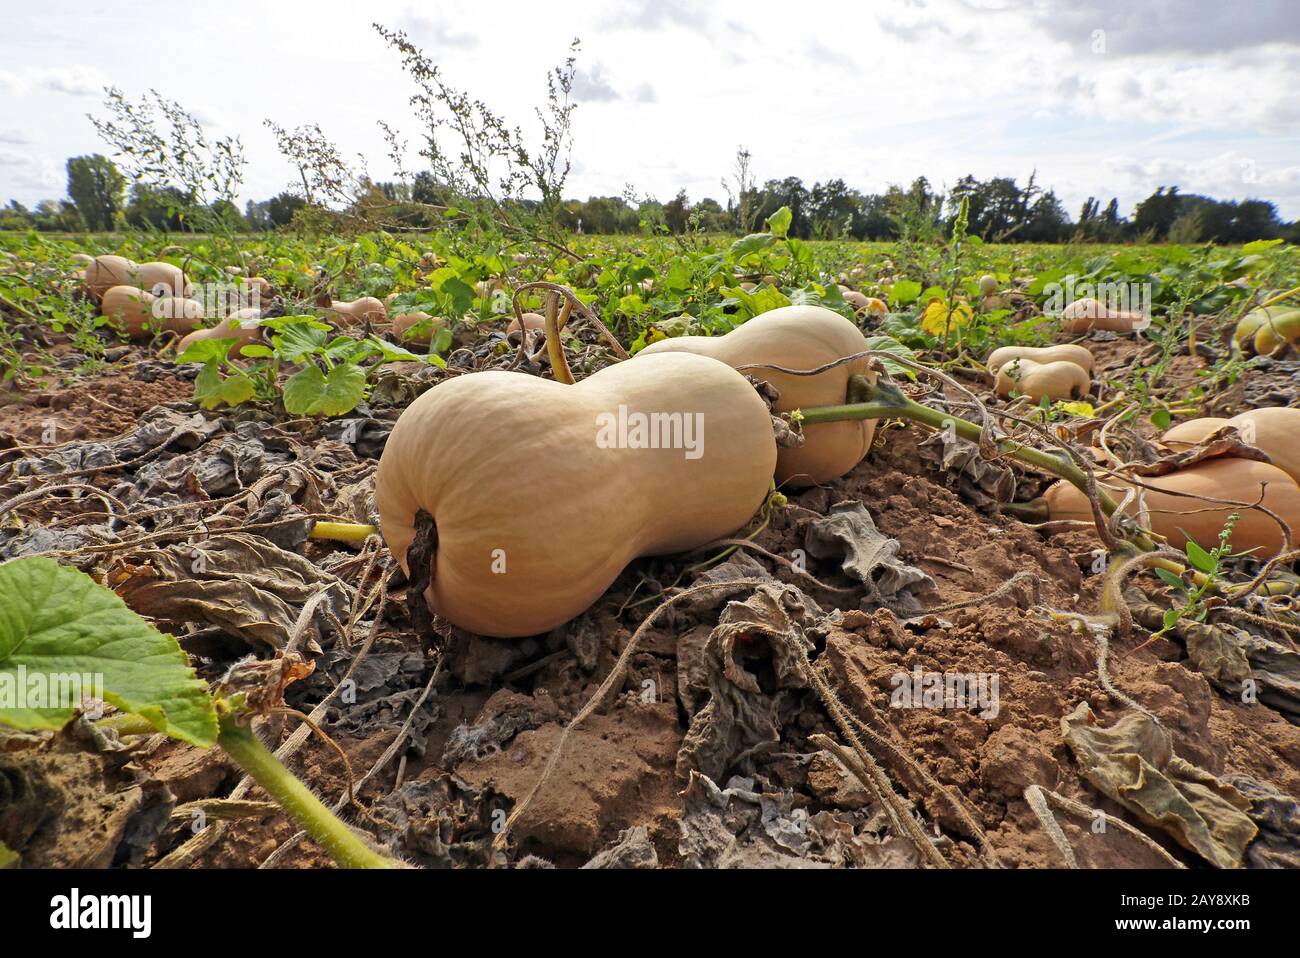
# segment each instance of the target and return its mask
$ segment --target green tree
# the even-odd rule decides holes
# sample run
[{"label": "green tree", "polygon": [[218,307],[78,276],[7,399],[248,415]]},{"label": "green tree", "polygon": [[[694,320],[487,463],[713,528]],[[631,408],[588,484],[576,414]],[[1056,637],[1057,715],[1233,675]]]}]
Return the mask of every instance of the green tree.
[{"label": "green tree", "polygon": [[69,158],[66,165],[68,178],[67,191],[79,211],[88,229],[94,231],[108,231],[113,230],[118,213],[122,210],[125,190],[125,178],[112,161],[101,154],[94,154]]}]

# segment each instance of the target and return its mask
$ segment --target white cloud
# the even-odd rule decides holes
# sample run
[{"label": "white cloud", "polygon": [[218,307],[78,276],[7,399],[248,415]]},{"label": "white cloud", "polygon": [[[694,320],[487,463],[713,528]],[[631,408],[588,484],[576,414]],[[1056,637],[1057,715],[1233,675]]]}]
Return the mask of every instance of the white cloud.
[{"label": "white cloud", "polygon": [[95,67],[77,64],[66,67],[48,68],[35,72],[34,80],[39,86],[52,91],[77,96],[98,96],[109,83],[107,76]]}]

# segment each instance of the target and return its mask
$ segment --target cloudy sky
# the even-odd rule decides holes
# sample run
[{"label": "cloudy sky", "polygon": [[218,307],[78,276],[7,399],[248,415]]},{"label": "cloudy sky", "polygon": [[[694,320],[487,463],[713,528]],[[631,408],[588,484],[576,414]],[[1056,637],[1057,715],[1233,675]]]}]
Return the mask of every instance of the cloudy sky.
[{"label": "cloudy sky", "polygon": [[377,180],[392,173],[376,120],[389,121],[415,144],[419,133],[406,104],[413,88],[370,22],[402,28],[441,65],[449,81],[484,99],[528,130],[548,72],[581,37],[573,172],[566,195],[619,194],[626,185],[666,200],[684,186],[692,198],[718,197],[738,144],[749,147],[758,179],[798,175],[808,184],[837,176],[868,192],[923,174],[939,186],[965,175],[1027,177],[1036,167],[1040,184],[1054,188],[1074,217],[1087,195],[1118,196],[1124,213],[1161,183],[1225,198],[1259,197],[1276,202],[1286,219],[1300,218],[1300,1],[1276,0],[863,0],[851,3],[777,0],[590,0],[580,3],[491,0],[259,2],[4,2],[0,55],[0,203],[63,196],[67,156],[104,150],[85,114],[102,112],[103,87],[113,84],[135,99],[151,87],[190,108],[215,136],[240,135],[249,161],[242,198],[265,198],[290,184],[290,173],[261,122],[316,123],[349,155],[364,154]]}]

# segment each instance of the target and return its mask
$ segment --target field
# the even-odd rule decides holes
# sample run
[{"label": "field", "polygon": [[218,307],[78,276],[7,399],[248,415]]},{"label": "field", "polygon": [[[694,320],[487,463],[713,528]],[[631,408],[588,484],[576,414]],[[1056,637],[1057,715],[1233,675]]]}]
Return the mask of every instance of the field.
[{"label": "field", "polygon": [[[1179,422],[1300,404],[1300,367],[1286,322],[1300,283],[1298,248],[1273,240],[1240,247],[991,245],[960,232],[932,244],[799,241],[780,210],[754,235],[588,236],[494,244],[451,228],[420,233],[201,235],[0,233],[0,678],[51,663],[105,675],[106,707],[0,707],[0,858],[25,867],[327,867],[390,858],[419,867],[1300,867],[1300,649],[1292,534],[1300,493],[1284,470],[1196,489],[1176,516],[1145,511],[1143,497],[1078,493],[1097,513],[1049,514],[1039,499],[1057,480],[1156,482],[1206,463],[1285,467],[1299,433],[1207,432],[1180,446],[1156,441]],[[510,464],[490,513],[544,544],[554,594],[599,578],[581,560],[631,554],[596,599],[552,629],[497,639],[460,628],[426,600],[385,541],[375,500],[376,468],[400,414],[419,396],[491,370],[580,384],[653,343],[739,330],[756,317],[793,307],[823,307],[861,330],[876,385],[837,401],[878,422],[864,458],[841,475],[773,487],[743,527],[683,551],[630,548],[693,501],[694,488],[606,468],[613,459],[573,445],[566,404],[493,393],[429,435],[429,448],[478,451],[468,460],[433,462],[446,482],[491,460]],[[209,326],[253,295],[255,340],[181,340],[155,308],[131,331],[89,291],[87,255],[179,266]],[[1085,387],[1034,401],[1024,378],[1000,394],[985,364],[994,349],[1080,343],[1093,354]],[[330,855],[328,817],[262,767],[248,728],[351,829],[361,848]],[[1132,329],[1065,331],[1061,307],[1089,297],[1133,307]],[[493,613],[503,621],[549,601],[526,580],[507,588]],[[853,414],[777,414],[787,435]],[[1272,341],[1233,338],[1243,317],[1263,316]],[[35,595],[67,595],[50,625]],[[547,321],[510,335],[509,321],[530,311]]]}]

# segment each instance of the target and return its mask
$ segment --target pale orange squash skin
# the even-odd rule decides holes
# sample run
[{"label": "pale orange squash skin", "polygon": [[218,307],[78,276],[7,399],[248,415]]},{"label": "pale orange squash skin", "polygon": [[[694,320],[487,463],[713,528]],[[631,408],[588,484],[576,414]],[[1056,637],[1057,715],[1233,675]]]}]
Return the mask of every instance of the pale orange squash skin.
[{"label": "pale orange squash skin", "polygon": [[[647,346],[632,361],[652,355],[685,352],[714,357],[734,367],[757,363],[802,370],[817,368],[842,357],[864,352],[868,347],[864,336],[853,323],[831,310],[815,306],[790,306],[762,313],[720,337],[688,336],[667,338]],[[778,484],[799,487],[830,481],[850,472],[869,452],[877,423],[874,419],[813,424],[804,427],[805,444],[797,448],[780,448],[775,476]],[[765,369],[741,370],[747,375],[775,386],[781,395],[774,408],[778,412],[846,403],[849,377],[863,374],[874,383],[875,375],[868,370],[868,359],[864,357],[812,376],[796,376]]]},{"label": "pale orange squash skin", "polygon": [[1061,360],[1045,363],[1039,363],[1027,358],[1009,360],[998,368],[995,379],[995,392],[1003,398],[1014,392],[1027,396],[1036,404],[1044,397],[1054,400],[1080,399],[1087,394],[1091,384],[1089,372],[1072,362]]},{"label": "pale orange squash skin", "polygon": [[1074,344],[1063,344],[1047,347],[1009,346],[1001,347],[990,353],[986,361],[986,367],[990,373],[995,375],[1007,363],[1015,359],[1027,359],[1040,364],[1062,361],[1072,362],[1088,372],[1092,372],[1094,365],[1094,357],[1086,347]]},{"label": "pale orange squash skin", "polygon": [[91,293],[98,299],[114,286],[135,285],[134,277],[139,267],[133,261],[117,255],[106,254],[95,257],[85,268],[84,275],[86,284]]},{"label": "pale orange squash skin", "polygon": [[1130,332],[1145,324],[1145,318],[1140,312],[1114,311],[1095,299],[1080,299],[1066,306],[1061,315],[1064,322],[1064,331],[1072,333],[1080,333],[1092,330]]},{"label": "pale orange squash skin", "polygon": [[[1253,555],[1264,560],[1277,554],[1283,545],[1281,527],[1272,519],[1257,509],[1221,505],[1172,494],[1175,490],[1253,503],[1259,498],[1261,481],[1269,484],[1261,504],[1281,517],[1296,531],[1300,531],[1300,488],[1288,474],[1275,466],[1248,459],[1221,457],[1201,462],[1169,475],[1144,478],[1146,506],[1152,531],[1169,539],[1174,548],[1183,548],[1187,540],[1184,532],[1206,549],[1217,546],[1219,534],[1232,511],[1241,514],[1230,541],[1234,551],[1256,550]],[[1093,520],[1086,496],[1071,484],[1061,479],[1044,494],[1052,520]],[[1102,485],[1119,501],[1128,485],[1109,477]],[[1136,504],[1130,504],[1127,513],[1137,515]]]},{"label": "pale orange squash skin", "polygon": [[186,333],[200,325],[202,318],[202,304],[193,301],[168,297],[159,299],[135,286],[113,286],[102,295],[101,311],[114,327],[133,339],[147,337],[160,330]]},{"label": "pale orange squash skin", "polygon": [[181,269],[173,264],[162,262],[150,262],[139,265],[135,271],[132,280],[134,284],[158,297],[188,297],[192,292],[192,286]]},{"label": "pale orange squash skin", "polygon": [[1285,407],[1264,407],[1247,411],[1228,419],[1213,417],[1191,420],[1172,427],[1161,436],[1164,443],[1179,447],[1196,444],[1223,426],[1241,427],[1250,421],[1255,425],[1255,436],[1252,445],[1266,453],[1275,465],[1300,483],[1300,409]]},{"label": "pale orange squash skin", "polygon": [[181,339],[177,347],[177,355],[183,353],[188,346],[194,342],[210,339],[225,339],[234,338],[238,340],[229,349],[227,354],[230,359],[240,358],[243,346],[260,341],[262,337],[262,329],[258,323],[260,311],[252,309],[242,309],[236,311],[211,328],[195,330]]},{"label": "pale orange squash skin", "polygon": [[381,300],[371,297],[364,297],[354,301],[332,301],[330,311],[344,326],[356,325],[368,321],[374,324],[384,322],[387,318],[387,309]]},{"label": "pale orange squash skin", "polygon": [[[435,333],[445,325],[445,321],[437,319],[422,311],[401,314],[393,318],[391,331],[396,339],[401,342],[429,345]],[[428,320],[432,320],[429,330],[422,333],[413,333],[408,336],[406,333],[410,328]]]},{"label": "pale orange squash skin", "polygon": [[[535,312],[525,312],[521,314],[524,328],[528,330],[540,330],[545,328],[545,317]],[[520,322],[519,318],[512,318],[507,327],[507,335],[510,336],[518,332],[520,328]]]},{"label": "pale orange squash skin", "polygon": [[[745,379],[715,359],[675,354],[609,366],[573,386],[504,370],[475,373],[444,381],[409,405],[393,428],[376,472],[376,499],[384,539],[405,571],[417,510],[429,512],[437,528],[437,545],[427,597],[432,608],[453,624],[480,635],[516,638],[546,632],[589,609],[634,557],[681,552],[727,535],[744,525],[765,501],[776,459],[776,447],[767,406]],[[703,455],[687,460],[683,449],[601,448],[597,443],[599,414],[617,415],[620,404],[630,412],[703,413]],[[494,561],[504,560],[505,572],[494,572]]]}]

